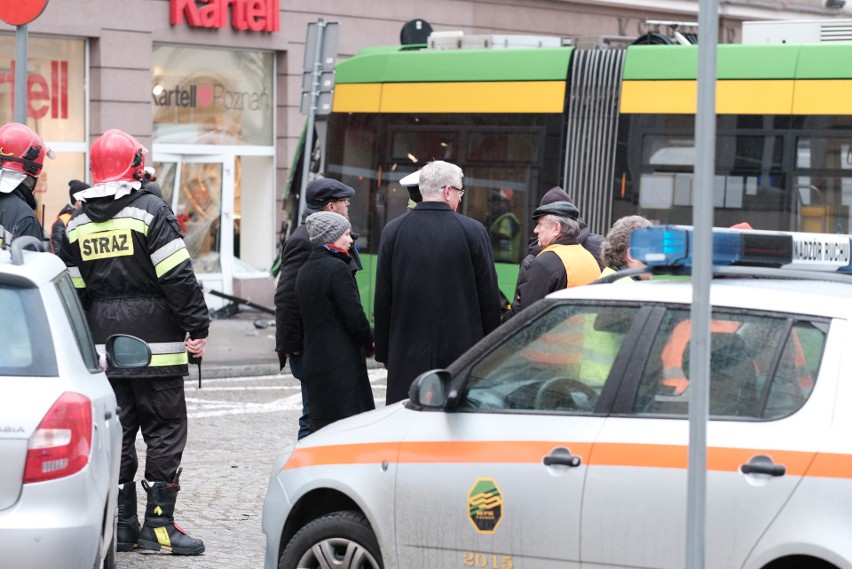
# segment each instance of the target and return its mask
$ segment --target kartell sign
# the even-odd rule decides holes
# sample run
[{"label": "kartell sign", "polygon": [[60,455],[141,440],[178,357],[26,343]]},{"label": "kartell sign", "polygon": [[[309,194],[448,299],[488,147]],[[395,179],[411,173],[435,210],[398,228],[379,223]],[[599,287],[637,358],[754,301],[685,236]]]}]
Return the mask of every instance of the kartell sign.
[{"label": "kartell sign", "polygon": [[232,28],[239,31],[260,32],[279,32],[280,25],[279,0],[170,0],[170,24],[175,25],[185,24],[191,27],[197,27],[215,29],[225,28],[229,23]]}]

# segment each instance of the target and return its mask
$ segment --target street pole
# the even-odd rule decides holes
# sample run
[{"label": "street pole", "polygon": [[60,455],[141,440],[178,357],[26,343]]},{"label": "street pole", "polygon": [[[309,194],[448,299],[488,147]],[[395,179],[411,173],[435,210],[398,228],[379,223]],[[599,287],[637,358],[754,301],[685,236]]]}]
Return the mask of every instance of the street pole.
[{"label": "street pole", "polygon": [[315,118],[317,113],[320,90],[320,80],[322,68],[322,57],[323,35],[326,23],[323,19],[319,19],[317,23],[315,49],[313,66],[312,85],[310,96],[310,105],[304,142],[304,158],[298,216],[296,220],[297,225],[301,219],[306,207],[306,189],[309,179],[313,145]]},{"label": "street pole", "polygon": [[704,569],[706,553],[707,424],[709,415],[710,335],[711,306],[709,293],[712,276],[712,233],[715,178],[716,100],[716,64],[718,33],[717,0],[699,0],[699,29],[696,120],[695,125],[696,158],[693,189],[694,262],[692,275],[693,289],[691,316],[689,411],[689,452],[687,485],[686,564],[687,569]]},{"label": "street pole", "polygon": [[28,24],[21,24],[16,27],[16,60],[15,79],[14,102],[14,122],[26,124],[26,108],[27,102],[26,97],[28,62]]}]

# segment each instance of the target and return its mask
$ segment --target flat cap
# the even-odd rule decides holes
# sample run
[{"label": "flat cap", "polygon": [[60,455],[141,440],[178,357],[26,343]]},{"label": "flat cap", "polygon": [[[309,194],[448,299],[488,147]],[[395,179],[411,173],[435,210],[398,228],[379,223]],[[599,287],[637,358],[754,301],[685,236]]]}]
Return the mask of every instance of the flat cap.
[{"label": "flat cap", "polygon": [[349,186],[337,180],[329,178],[319,178],[310,182],[307,187],[305,197],[307,206],[313,209],[320,209],[328,202],[342,199],[351,198],[355,195],[355,190]]},{"label": "flat cap", "polygon": [[579,216],[579,210],[573,203],[566,201],[559,201],[544,205],[543,205],[534,210],[532,216],[533,220],[546,215],[554,215],[577,220]]}]

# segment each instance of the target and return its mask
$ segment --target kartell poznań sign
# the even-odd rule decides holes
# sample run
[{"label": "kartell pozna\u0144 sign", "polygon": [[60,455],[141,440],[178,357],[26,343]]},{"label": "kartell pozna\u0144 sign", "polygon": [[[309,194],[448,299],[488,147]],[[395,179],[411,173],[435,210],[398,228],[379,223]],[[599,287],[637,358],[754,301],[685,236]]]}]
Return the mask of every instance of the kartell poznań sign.
[{"label": "kartell pozna\u0144 sign", "polygon": [[22,25],[27,24],[35,20],[44,10],[49,0],[15,0],[0,2],[0,19],[11,25]]}]

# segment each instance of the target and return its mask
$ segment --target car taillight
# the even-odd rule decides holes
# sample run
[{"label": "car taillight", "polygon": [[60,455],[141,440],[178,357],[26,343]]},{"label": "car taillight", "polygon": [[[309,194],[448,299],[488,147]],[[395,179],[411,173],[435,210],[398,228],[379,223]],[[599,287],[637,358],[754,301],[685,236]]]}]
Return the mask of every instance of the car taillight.
[{"label": "car taillight", "polygon": [[44,417],[29,441],[24,476],[24,483],[40,482],[65,477],[80,471],[88,464],[92,440],[92,410],[91,401],[81,393],[65,392],[55,402]]}]

